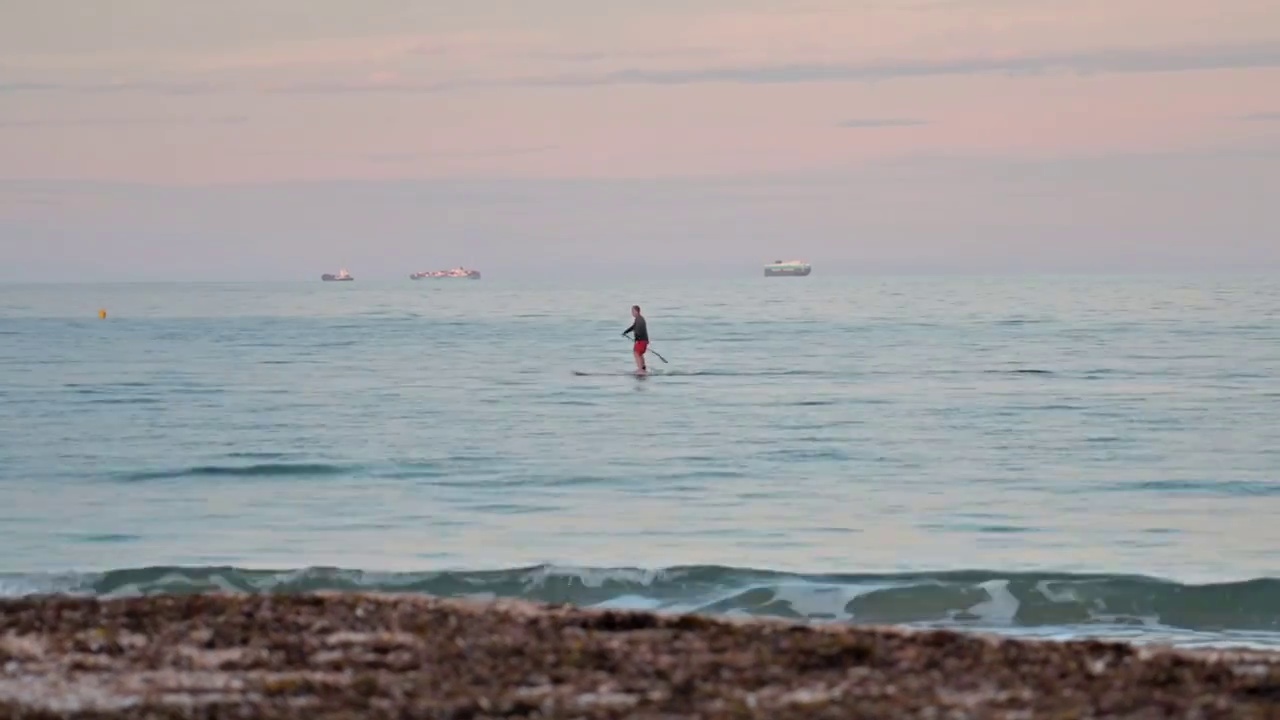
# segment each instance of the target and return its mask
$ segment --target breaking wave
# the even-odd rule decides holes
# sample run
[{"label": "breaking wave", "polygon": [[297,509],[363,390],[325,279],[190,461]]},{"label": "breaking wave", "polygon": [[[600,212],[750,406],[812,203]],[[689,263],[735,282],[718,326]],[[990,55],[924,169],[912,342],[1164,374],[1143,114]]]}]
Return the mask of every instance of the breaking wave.
[{"label": "breaking wave", "polygon": [[632,568],[581,568],[546,565],[501,570],[392,572],[316,567],[287,570],[266,570],[229,567],[141,567],[94,573],[0,574],[0,596],[65,595],[109,598],[161,594],[222,593],[291,593],[321,591],[371,591],[479,599],[510,598],[593,607],[776,617],[803,621],[914,625],[1017,631],[1066,636],[1214,635],[1217,641],[1236,632],[1248,635],[1251,643],[1280,647],[1280,579],[1267,578],[1212,584],[1186,584],[1143,576],[968,571],[904,574],[798,574],[716,566],[687,566],[652,570]]}]

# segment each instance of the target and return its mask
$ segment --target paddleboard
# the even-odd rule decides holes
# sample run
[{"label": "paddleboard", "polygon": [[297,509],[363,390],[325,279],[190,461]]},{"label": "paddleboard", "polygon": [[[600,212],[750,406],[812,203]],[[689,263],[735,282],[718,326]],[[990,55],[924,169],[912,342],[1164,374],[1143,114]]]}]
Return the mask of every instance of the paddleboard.
[{"label": "paddleboard", "polygon": [[649,373],[640,373],[635,371],[613,372],[588,372],[575,370],[571,372],[576,376],[628,376],[643,377],[654,374],[651,370]]}]

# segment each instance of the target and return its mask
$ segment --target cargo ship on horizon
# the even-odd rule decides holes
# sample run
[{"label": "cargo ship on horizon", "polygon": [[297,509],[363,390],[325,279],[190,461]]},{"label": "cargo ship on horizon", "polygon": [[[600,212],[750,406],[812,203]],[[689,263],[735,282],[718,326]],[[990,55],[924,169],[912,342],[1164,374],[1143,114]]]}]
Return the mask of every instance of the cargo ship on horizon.
[{"label": "cargo ship on horizon", "polygon": [[336,274],[326,273],[321,276],[322,281],[330,282],[337,281],[353,281],[354,279],[344,267]]},{"label": "cargo ship on horizon", "polygon": [[427,279],[455,279],[457,278],[479,280],[482,274],[477,270],[468,269],[460,266],[447,270],[436,270],[416,272],[410,275],[410,279],[414,280]]},{"label": "cargo ship on horizon", "polygon": [[764,266],[764,277],[784,277],[788,276],[799,277],[808,276],[812,269],[809,263],[798,260],[783,261],[781,260],[776,260],[772,263]]}]

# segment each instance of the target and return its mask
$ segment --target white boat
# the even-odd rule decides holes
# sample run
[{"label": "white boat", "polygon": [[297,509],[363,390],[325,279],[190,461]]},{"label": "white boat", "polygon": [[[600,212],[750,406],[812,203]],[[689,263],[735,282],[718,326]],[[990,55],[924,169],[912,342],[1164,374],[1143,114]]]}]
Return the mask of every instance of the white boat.
[{"label": "white boat", "polygon": [[436,270],[416,272],[410,275],[410,279],[414,280],[427,279],[451,279],[455,278],[472,279],[480,279],[481,275],[480,271],[465,268],[461,266],[447,270]]},{"label": "white boat", "polygon": [[764,277],[794,276],[806,276],[810,274],[812,269],[809,263],[799,260],[790,260],[788,261],[776,260],[772,263],[764,267]]}]

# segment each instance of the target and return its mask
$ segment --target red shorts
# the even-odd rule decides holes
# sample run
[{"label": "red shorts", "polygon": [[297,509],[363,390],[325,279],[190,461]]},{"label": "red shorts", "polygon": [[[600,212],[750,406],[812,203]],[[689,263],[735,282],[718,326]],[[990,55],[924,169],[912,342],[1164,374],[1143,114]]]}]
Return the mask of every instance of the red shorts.
[{"label": "red shorts", "polygon": [[648,340],[640,340],[634,342],[634,353],[643,355],[646,352],[648,344]]}]

